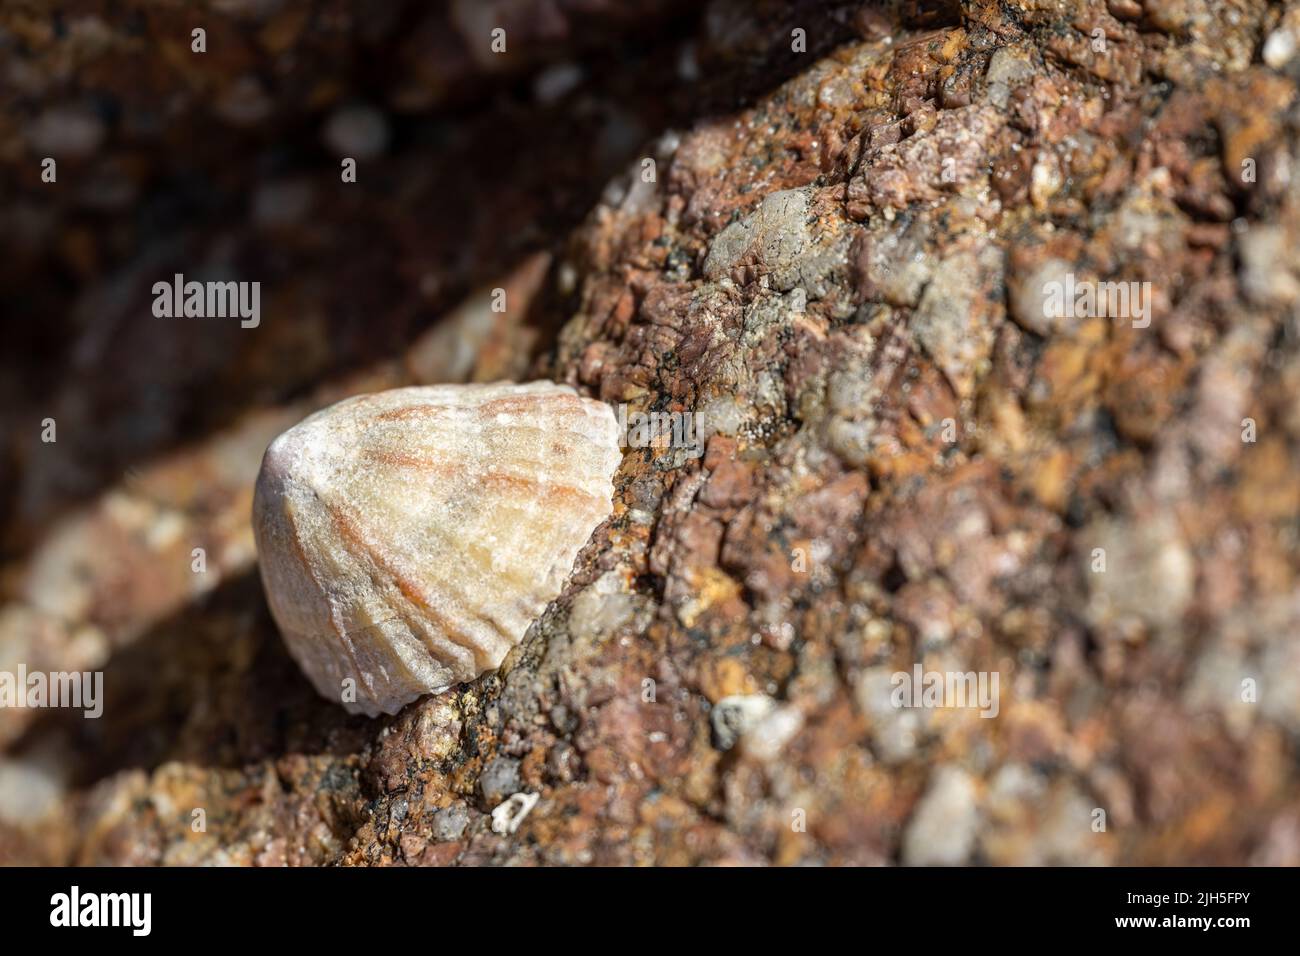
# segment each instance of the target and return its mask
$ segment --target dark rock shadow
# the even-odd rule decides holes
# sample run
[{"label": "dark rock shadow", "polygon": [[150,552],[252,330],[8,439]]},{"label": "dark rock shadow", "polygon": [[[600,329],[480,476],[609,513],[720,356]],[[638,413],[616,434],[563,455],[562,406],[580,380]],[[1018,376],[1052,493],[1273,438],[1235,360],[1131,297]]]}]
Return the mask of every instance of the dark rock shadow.
[{"label": "dark rock shadow", "polygon": [[70,759],[70,787],[80,788],[130,767],[149,771],[168,761],[233,768],[294,754],[347,756],[364,750],[383,721],[348,715],[342,707],[320,697],[288,654],[267,609],[255,569],[230,581],[156,626],[112,657],[103,671],[103,713],[98,719],[86,719],[78,709],[45,710],[12,749],[17,754],[28,748],[57,743]]}]

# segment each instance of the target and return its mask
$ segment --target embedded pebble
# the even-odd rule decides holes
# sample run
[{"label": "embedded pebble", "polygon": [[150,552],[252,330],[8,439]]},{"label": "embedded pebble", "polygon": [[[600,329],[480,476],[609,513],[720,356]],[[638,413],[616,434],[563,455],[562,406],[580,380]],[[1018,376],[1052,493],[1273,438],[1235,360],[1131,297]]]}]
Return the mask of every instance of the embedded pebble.
[{"label": "embedded pebble", "polygon": [[107,131],[101,118],[92,110],[76,107],[57,107],[45,110],[28,129],[27,135],[30,145],[36,152],[58,158],[84,158],[95,153],[106,138]]},{"label": "embedded pebble", "polygon": [[710,714],[715,744],[721,751],[731,750],[742,736],[772,713],[777,707],[776,701],[765,695],[732,695],[720,699],[713,707]]},{"label": "embedded pebble", "polygon": [[953,866],[967,863],[975,843],[979,819],[974,782],[965,771],[945,764],[934,771],[928,788],[907,826],[902,842],[902,862],[910,866]]},{"label": "embedded pebble", "polygon": [[348,106],[335,111],[330,117],[324,129],[324,138],[327,145],[340,157],[349,157],[359,160],[376,158],[386,151],[390,136],[389,124],[384,114],[369,106]]}]

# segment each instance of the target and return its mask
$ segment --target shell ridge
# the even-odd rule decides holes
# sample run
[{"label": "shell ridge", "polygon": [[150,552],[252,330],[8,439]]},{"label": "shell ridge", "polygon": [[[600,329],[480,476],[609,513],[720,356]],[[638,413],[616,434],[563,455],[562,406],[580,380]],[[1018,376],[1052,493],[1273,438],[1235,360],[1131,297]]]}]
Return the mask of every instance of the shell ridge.
[{"label": "shell ridge", "polygon": [[[398,594],[413,609],[406,614],[396,613],[390,620],[403,621],[432,659],[445,666],[449,667],[456,662],[455,652],[430,644],[424,635],[432,633],[431,629],[411,626],[410,620],[418,620],[422,614],[430,617],[448,643],[455,647],[465,648],[470,636],[452,625],[448,618],[439,611],[422,591],[417,581],[403,569],[396,567],[393,560],[381,556],[381,549],[366,536],[359,523],[340,508],[333,515],[345,540],[360,548],[363,557],[386,575]],[[381,589],[385,583],[374,577],[374,584]],[[377,622],[372,622],[366,629],[376,626]]]},{"label": "shell ridge", "polygon": [[[328,616],[344,647],[345,654],[360,679],[365,679],[356,656],[355,649],[341,624],[338,612],[329,596],[329,592],[308,559],[302,546],[297,517],[293,512],[290,499],[285,498],[283,512],[291,532],[291,538],[302,559],[302,564],[312,582],[320,592],[328,611]],[[373,686],[368,685],[366,689],[373,692]],[[317,690],[324,694],[324,689],[318,686]]]}]

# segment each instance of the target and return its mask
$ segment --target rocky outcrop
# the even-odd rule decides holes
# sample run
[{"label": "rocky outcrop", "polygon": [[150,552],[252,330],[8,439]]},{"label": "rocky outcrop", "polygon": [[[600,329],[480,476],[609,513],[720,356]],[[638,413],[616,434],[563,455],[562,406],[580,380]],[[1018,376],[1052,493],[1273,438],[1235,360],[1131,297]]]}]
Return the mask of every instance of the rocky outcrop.
[{"label": "rocky outcrop", "polygon": [[[759,93],[642,129],[584,215],[472,284],[511,290],[504,314],[481,292],[424,333],[399,320],[406,357],[349,368],[310,362],[292,387],[221,418],[210,434],[82,492],[79,508],[17,534],[0,650],[45,668],[104,667],[107,699],[100,722],[53,712],[0,712],[0,857],[13,861],[411,864],[850,863],[1300,864],[1300,775],[1296,769],[1300,546],[1299,114],[1294,10],[1254,1],[1236,5],[1231,22],[1196,0],[1068,3],[796,4],[715,2],[673,42],[675,88],[689,90],[711,71]],[[688,415],[698,447],[667,434],[629,447],[617,477],[615,513],[584,550],[569,585],[498,672],[372,722],[318,699],[283,651],[253,576],[246,501],[266,435],[334,396],[395,383],[547,376],[635,414]],[[230,336],[263,357],[203,371],[197,388],[208,395],[231,371],[315,341],[309,311],[284,302],[285,321]],[[416,162],[463,163],[457,149],[436,141],[393,143],[393,167],[423,182]],[[971,675],[980,706],[926,706],[927,675]],[[390,207],[396,230],[428,228],[453,258],[479,247],[450,221],[422,219]],[[387,315],[404,314],[424,261],[395,254]],[[348,286],[344,270],[311,280],[320,300]],[[12,455],[25,477],[53,466],[31,449]],[[71,404],[96,394],[93,379],[63,386]],[[328,243],[314,254],[325,267],[351,261]],[[188,569],[197,546],[211,555],[206,578]],[[152,277],[152,258],[109,273]]]}]

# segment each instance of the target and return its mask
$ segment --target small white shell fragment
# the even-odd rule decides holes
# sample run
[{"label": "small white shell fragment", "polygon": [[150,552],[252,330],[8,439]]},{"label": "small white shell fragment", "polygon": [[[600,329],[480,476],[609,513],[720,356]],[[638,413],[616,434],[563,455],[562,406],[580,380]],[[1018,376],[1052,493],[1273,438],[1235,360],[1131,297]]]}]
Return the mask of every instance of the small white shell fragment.
[{"label": "small white shell fragment", "polygon": [[540,794],[519,792],[513,795],[503,802],[492,811],[491,831],[500,834],[514,834],[540,798]]},{"label": "small white shell fragment", "polygon": [[351,398],[316,413],[276,438],[267,449],[256,486],[253,516],[261,573],[270,608],[290,652],[321,694],[357,714],[395,713],[411,701],[494,670],[561,590],[579,551],[612,510],[613,476],[621,460],[617,421],[610,407],[550,382],[525,384],[455,385],[404,388]]}]

